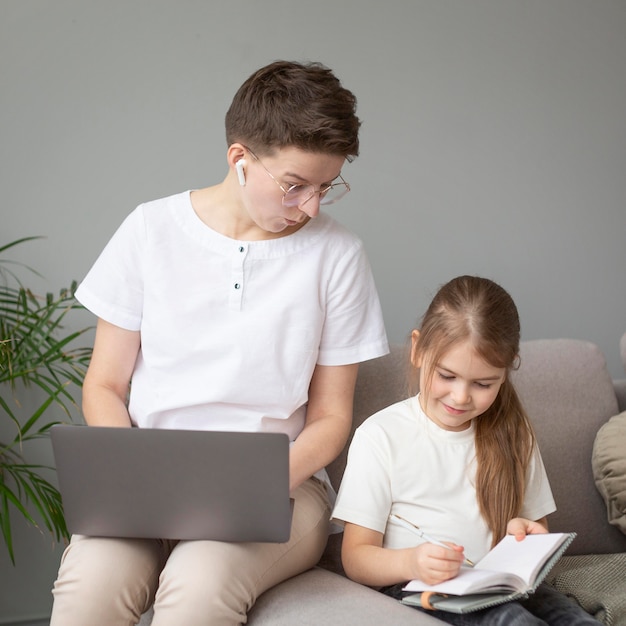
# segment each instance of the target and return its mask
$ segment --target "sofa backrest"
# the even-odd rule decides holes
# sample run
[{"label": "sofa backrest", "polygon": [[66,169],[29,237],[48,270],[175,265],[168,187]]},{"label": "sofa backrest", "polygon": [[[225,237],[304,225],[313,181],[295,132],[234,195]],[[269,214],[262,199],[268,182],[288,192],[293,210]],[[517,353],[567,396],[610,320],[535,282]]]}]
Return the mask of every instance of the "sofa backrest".
[{"label": "sofa backrest", "polygon": [[513,378],[515,385],[535,428],[540,448],[558,509],[549,519],[550,529],[556,531],[574,531],[579,534],[567,553],[572,554],[605,553],[626,551],[626,536],[608,523],[606,506],[595,485],[591,465],[592,448],[598,430],[611,417],[617,414],[618,408],[612,381],[607,369],[604,356],[597,346],[587,341],[566,339],[524,341],[521,346],[521,365]]},{"label": "sofa backrest", "polygon": [[[605,504],[595,486],[591,468],[591,456],[594,439],[599,427],[618,411],[612,380],[608,373],[603,355],[595,345],[586,341],[563,339],[551,339],[521,342],[521,368],[512,376],[518,392],[533,422],[558,509],[549,519],[550,529],[556,531],[575,531],[579,534],[567,554],[605,553],[626,551],[626,536],[608,523]],[[406,379],[409,353],[404,345],[394,344],[389,355],[360,364],[355,397],[353,430],[372,414],[388,405],[407,397]],[[328,469],[333,485],[338,488],[345,467],[348,445]]]},{"label": "sofa backrest", "polygon": [[355,392],[352,429],[347,444],[340,455],[326,468],[334,488],[338,489],[345,468],[349,444],[356,429],[363,421],[376,412],[408,396],[407,390],[408,354],[407,348],[398,344],[390,345],[390,353],[382,357],[364,362],[360,364]]}]

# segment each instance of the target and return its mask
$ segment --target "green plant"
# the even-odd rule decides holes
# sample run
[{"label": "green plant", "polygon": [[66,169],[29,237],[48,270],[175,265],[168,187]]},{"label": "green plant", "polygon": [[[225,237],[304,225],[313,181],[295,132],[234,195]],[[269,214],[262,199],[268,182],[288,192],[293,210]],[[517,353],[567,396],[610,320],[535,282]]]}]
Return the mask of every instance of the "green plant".
[{"label": "green plant", "polygon": [[[38,297],[22,284],[16,272],[16,268],[25,269],[38,275],[34,270],[3,257],[8,249],[39,237],[26,237],[0,247],[0,420],[4,434],[7,418],[10,433],[7,441],[0,441],[0,529],[11,559],[15,563],[10,515],[12,509],[36,527],[45,527],[58,541],[68,537],[59,491],[44,477],[52,468],[46,465],[29,463],[25,458],[24,445],[29,441],[47,436],[50,428],[56,423],[54,407],[59,407],[70,420],[76,408],[75,393],[81,386],[91,354],[91,348],[74,347],[75,340],[89,329],[67,332],[61,324],[71,311],[82,307],[74,298],[75,283],[68,289],[62,289],[58,296],[49,293],[44,297]],[[34,412],[20,410],[25,403],[20,402],[20,394],[25,392],[36,398]]]}]

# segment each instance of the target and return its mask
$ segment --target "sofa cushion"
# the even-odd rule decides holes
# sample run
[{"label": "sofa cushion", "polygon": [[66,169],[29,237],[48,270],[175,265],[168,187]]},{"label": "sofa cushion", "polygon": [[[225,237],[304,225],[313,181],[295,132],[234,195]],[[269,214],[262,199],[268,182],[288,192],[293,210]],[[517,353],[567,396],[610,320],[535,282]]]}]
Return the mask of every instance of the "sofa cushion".
[{"label": "sofa cushion", "polygon": [[626,411],[612,418],[599,429],[595,439],[592,457],[592,467],[596,485],[606,504],[609,522],[626,534],[626,456],[624,452],[626,448]]},{"label": "sofa cushion", "polygon": [[368,587],[356,583],[338,575],[317,567],[286,581],[262,594],[249,612],[247,625],[252,626],[295,626],[344,625],[377,626],[384,624],[392,624],[396,626],[435,626],[443,624],[440,620],[405,605]]}]

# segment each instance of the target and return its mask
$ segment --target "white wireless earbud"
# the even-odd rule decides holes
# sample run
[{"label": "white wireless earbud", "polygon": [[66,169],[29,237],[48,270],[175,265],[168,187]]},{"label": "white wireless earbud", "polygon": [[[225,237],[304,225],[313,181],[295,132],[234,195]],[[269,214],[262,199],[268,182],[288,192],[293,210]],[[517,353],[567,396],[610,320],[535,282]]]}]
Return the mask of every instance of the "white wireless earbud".
[{"label": "white wireless earbud", "polygon": [[240,186],[245,186],[246,182],[245,176],[244,169],[243,169],[246,164],[245,159],[241,159],[236,162],[235,166],[237,173],[238,178]]}]

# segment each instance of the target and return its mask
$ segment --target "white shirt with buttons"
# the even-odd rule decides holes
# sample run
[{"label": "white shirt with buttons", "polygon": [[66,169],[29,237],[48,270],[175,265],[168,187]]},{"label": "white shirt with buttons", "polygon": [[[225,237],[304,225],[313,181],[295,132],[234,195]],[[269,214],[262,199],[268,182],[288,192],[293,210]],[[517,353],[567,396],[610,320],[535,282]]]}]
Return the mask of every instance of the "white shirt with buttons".
[{"label": "white shirt with buttons", "polygon": [[286,432],[293,441],[303,428],[309,384],[315,365],[345,365],[385,355],[388,349],[381,310],[372,274],[360,240],[328,215],[321,214],[292,235],[264,241],[235,241],[212,230],[199,219],[192,208],[189,191],[140,205],[123,222],[75,293],[80,302],[97,316],[122,328],[141,331],[141,349],[132,380],[129,410],[133,424],[143,427]]}]

